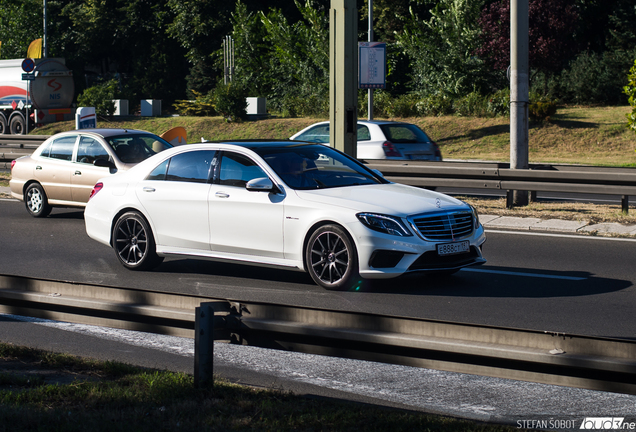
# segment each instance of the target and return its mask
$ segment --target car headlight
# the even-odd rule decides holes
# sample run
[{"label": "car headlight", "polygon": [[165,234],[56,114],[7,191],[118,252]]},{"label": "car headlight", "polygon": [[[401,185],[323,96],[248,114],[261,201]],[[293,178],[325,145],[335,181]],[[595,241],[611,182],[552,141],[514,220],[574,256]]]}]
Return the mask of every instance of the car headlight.
[{"label": "car headlight", "polygon": [[372,230],[392,235],[400,236],[404,237],[408,236],[412,236],[412,234],[404,225],[399,218],[385,215],[369,213],[360,213],[356,215],[363,224]]},{"label": "car headlight", "polygon": [[474,206],[469,204],[474,216],[474,228],[475,230],[479,228],[480,226],[480,222],[477,210]]}]

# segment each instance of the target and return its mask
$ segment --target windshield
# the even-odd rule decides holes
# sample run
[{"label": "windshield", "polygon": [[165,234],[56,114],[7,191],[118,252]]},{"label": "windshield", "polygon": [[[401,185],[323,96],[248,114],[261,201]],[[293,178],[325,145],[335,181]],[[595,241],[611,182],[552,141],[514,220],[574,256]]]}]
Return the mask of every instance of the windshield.
[{"label": "windshield", "polygon": [[105,139],[113,149],[122,163],[138,163],[166,149],[173,147],[170,143],[155,135],[149,133],[141,134],[129,134],[114,136]]},{"label": "windshield", "polygon": [[379,126],[388,140],[393,143],[427,143],[431,141],[429,137],[418,126],[411,124],[385,124]]},{"label": "windshield", "polygon": [[305,190],[360,185],[387,183],[384,179],[365,167],[355,160],[329,147],[321,145],[301,146],[278,148],[259,148],[255,150],[272,168],[285,183],[293,189]]}]

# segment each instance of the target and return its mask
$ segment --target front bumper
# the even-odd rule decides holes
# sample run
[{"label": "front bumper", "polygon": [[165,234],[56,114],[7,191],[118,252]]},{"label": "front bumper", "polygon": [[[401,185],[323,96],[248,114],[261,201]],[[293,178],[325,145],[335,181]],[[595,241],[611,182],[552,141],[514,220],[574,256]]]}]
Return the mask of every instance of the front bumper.
[{"label": "front bumper", "polygon": [[394,278],[408,273],[423,272],[439,272],[456,270],[470,266],[481,265],[486,262],[482,254],[481,248],[486,239],[482,225],[470,235],[457,241],[463,241],[468,240],[470,247],[467,253],[444,256],[438,255],[436,245],[449,242],[433,242],[424,240],[416,236],[395,238],[395,236],[383,235],[357,236],[359,260],[359,270],[361,277],[369,279],[381,279]]}]

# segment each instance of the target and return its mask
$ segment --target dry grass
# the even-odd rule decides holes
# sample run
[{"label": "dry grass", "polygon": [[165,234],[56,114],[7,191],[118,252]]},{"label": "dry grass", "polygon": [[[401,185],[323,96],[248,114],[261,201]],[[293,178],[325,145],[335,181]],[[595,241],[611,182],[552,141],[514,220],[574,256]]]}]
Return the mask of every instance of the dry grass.
[{"label": "dry grass", "polygon": [[309,398],[282,391],[249,388],[217,380],[212,388],[197,388],[191,375],[138,368],[113,362],[99,362],[4,344],[0,344],[0,365],[11,363],[14,367],[3,374],[0,387],[0,430],[23,431],[51,430],[72,432],[99,431],[257,431],[418,431],[433,430],[442,432],[479,431],[483,432],[512,431],[512,427],[493,425],[408,411],[320,398]]},{"label": "dry grass", "polygon": [[[529,131],[529,158],[531,163],[566,163],[605,166],[636,166],[636,135],[627,128],[625,114],[630,111],[630,107],[563,107],[548,121],[531,123]],[[445,159],[509,161],[510,126],[508,117],[486,118],[443,116],[433,117],[398,119],[418,124],[439,144]],[[100,127],[119,127],[143,129],[159,134],[175,126],[184,126],[188,132],[188,142],[197,142],[204,138],[210,140],[267,138],[286,139],[301,129],[324,118],[278,118],[240,123],[228,123],[219,117],[163,117],[158,118],[129,118],[126,122],[100,120]],[[505,200],[485,200],[467,198],[485,214],[577,220],[585,220],[595,223],[603,222],[636,223],[635,210],[628,215],[622,215],[620,205],[606,205],[550,202],[534,203],[525,208],[505,209]],[[33,134],[50,134],[74,128],[74,122],[64,122],[50,125],[34,131]],[[0,185],[7,181],[0,174]]]},{"label": "dry grass", "polygon": [[587,222],[591,225],[602,223],[619,223],[625,225],[636,225],[636,208],[632,207],[630,213],[623,214],[620,204],[610,205],[569,202],[533,202],[525,207],[506,208],[506,198],[491,198],[457,197],[477,207],[479,214],[518,217],[528,217],[544,219],[557,219]]}]

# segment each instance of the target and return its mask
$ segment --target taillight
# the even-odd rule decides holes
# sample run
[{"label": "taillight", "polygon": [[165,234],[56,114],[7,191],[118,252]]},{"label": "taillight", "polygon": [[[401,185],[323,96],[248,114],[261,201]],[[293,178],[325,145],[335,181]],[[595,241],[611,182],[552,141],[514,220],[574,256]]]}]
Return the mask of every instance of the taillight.
[{"label": "taillight", "polygon": [[434,149],[434,153],[436,158],[440,158],[439,159],[441,162],[442,158],[441,152],[439,147],[436,142],[431,141],[432,144]]},{"label": "taillight", "polygon": [[12,171],[16,163],[16,160],[14,160],[16,159],[12,160],[11,165],[11,169]]},{"label": "taillight", "polygon": [[386,157],[402,157],[401,153],[399,152],[391,142],[387,141],[382,144],[382,147]]},{"label": "taillight", "polygon": [[98,182],[93,188],[89,197],[89,200],[94,196],[103,188],[103,184],[102,182]]}]

